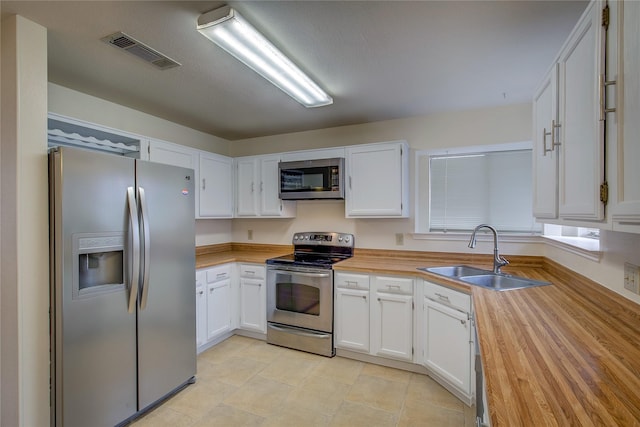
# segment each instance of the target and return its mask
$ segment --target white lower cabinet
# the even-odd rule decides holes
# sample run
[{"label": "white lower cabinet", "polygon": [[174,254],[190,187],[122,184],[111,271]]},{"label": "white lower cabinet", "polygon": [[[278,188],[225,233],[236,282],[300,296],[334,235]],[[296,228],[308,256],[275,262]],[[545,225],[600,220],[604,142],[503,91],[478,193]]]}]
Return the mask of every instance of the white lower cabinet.
[{"label": "white lower cabinet", "polygon": [[240,321],[239,328],[255,332],[266,333],[266,270],[264,265],[252,264],[239,264],[239,271],[240,305],[239,307],[240,317]]},{"label": "white lower cabinet", "polygon": [[232,289],[231,264],[226,264],[196,271],[196,338],[197,348],[201,351],[209,345],[232,330],[233,306]]},{"label": "white lower cabinet", "polygon": [[371,302],[371,319],[372,345],[371,354],[407,361],[413,361],[413,296],[414,290],[413,279],[381,276],[372,276],[372,288],[376,291]]},{"label": "white lower cabinet", "polygon": [[409,278],[378,276],[371,276],[364,274],[336,272],[334,276],[335,286],[335,322],[336,348],[361,352],[376,356],[406,361],[413,361],[413,279]]},{"label": "white lower cabinet", "polygon": [[207,310],[206,287],[206,274],[205,270],[197,270],[196,273],[196,345],[198,349],[207,342]]},{"label": "white lower cabinet", "polygon": [[335,303],[334,307],[335,319],[335,343],[336,347],[367,353],[370,351],[370,334],[369,275],[344,273],[335,273]]},{"label": "white lower cabinet", "polygon": [[444,287],[427,282],[423,282],[423,301],[421,326],[423,343],[421,358],[421,363],[426,367],[453,392],[466,402],[470,402],[472,397],[473,329],[471,323],[471,303],[470,296]]}]

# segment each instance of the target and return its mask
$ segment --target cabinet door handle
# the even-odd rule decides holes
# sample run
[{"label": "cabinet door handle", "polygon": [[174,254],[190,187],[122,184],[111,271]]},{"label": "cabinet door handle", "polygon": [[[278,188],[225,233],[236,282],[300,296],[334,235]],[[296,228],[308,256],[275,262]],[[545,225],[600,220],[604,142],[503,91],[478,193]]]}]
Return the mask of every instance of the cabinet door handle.
[{"label": "cabinet door handle", "polygon": [[616,108],[606,108],[606,87],[610,85],[614,85],[618,82],[614,80],[612,81],[607,81],[605,74],[599,74],[599,93],[600,115],[600,121],[604,121],[606,117],[606,113],[616,112]]},{"label": "cabinet door handle", "polygon": [[215,288],[210,288],[209,292],[212,293],[214,292]]},{"label": "cabinet door handle", "polygon": [[254,191],[254,184],[252,181],[250,189],[251,193],[255,192]]},{"label": "cabinet door handle", "polygon": [[366,297],[368,296],[364,295],[361,297],[365,300],[368,298]]},{"label": "cabinet door handle", "polygon": [[199,290],[199,295],[201,295],[205,292],[201,290],[200,292]]},{"label": "cabinet door handle", "polygon": [[262,194],[263,190],[263,183],[261,180],[260,187],[260,191]]},{"label": "cabinet door handle", "polygon": [[202,180],[202,190],[205,190],[206,188],[206,180],[204,177]]}]

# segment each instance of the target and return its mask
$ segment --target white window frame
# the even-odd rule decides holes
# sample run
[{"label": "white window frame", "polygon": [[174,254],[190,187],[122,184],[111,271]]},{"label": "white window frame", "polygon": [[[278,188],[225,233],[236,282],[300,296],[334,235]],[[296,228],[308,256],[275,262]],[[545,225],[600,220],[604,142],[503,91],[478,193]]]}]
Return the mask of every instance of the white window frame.
[{"label": "white window frame", "polygon": [[[415,155],[414,172],[414,201],[414,238],[419,239],[442,240],[468,240],[469,236],[469,232],[463,231],[458,232],[450,231],[445,232],[441,231],[429,231],[430,218],[429,205],[429,200],[425,201],[421,196],[420,188],[426,186],[430,189],[430,183],[428,173],[426,179],[421,179],[420,166],[421,160],[435,156],[476,154],[484,153],[532,149],[532,141],[522,141],[509,143],[446,148],[442,149],[424,150],[416,151]],[[513,233],[500,231],[500,237],[502,241],[521,242],[540,242],[541,232],[527,233]]]}]

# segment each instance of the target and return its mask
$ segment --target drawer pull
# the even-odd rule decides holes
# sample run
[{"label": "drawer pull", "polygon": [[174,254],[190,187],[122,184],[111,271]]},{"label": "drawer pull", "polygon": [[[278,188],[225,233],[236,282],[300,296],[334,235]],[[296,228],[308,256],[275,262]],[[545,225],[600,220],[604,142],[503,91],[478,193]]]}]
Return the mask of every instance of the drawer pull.
[{"label": "drawer pull", "polygon": [[367,297],[368,296],[364,295],[362,297],[366,302]]},{"label": "drawer pull", "polygon": [[215,276],[218,278],[224,277],[228,274],[226,273],[219,273]]},{"label": "drawer pull", "polygon": [[352,281],[348,280],[346,282],[345,280],[345,284],[348,286],[346,287],[357,287],[357,283],[356,281]]},{"label": "drawer pull", "polygon": [[440,299],[444,301],[450,302],[448,301],[450,301],[448,296],[440,294],[441,293],[435,293],[436,296]]},{"label": "drawer pull", "polygon": [[399,285],[391,285],[391,284],[386,286],[390,289],[396,289],[400,290],[401,288],[401,286]]},{"label": "drawer pull", "polygon": [[255,275],[255,271],[250,270],[246,270],[245,273],[246,274],[248,274]]}]

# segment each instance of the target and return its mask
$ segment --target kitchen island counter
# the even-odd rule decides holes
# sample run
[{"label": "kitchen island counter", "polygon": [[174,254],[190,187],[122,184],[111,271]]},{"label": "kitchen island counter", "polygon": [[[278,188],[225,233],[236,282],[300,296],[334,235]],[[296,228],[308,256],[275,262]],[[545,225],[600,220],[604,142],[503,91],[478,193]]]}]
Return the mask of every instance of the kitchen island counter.
[{"label": "kitchen island counter", "polygon": [[[640,426],[640,306],[576,273],[542,257],[506,256],[512,263],[502,271],[512,274],[552,282],[550,286],[499,292],[469,285],[431,273],[417,271],[417,267],[425,267],[462,264],[491,269],[492,255],[384,251],[356,249],[356,256],[333,266],[337,270],[389,275],[404,275],[422,278],[472,295],[485,378],[489,410],[492,426],[587,426],[591,425],[622,426]],[[292,248],[270,246],[270,250],[256,251],[248,247],[236,247],[232,250],[197,257],[197,263],[224,260],[228,262],[264,262],[267,258],[292,252]]]}]

